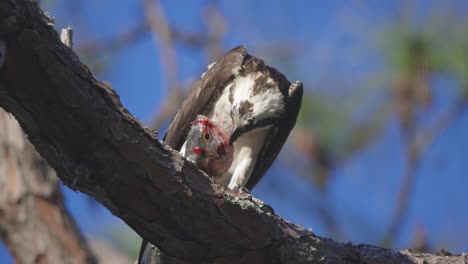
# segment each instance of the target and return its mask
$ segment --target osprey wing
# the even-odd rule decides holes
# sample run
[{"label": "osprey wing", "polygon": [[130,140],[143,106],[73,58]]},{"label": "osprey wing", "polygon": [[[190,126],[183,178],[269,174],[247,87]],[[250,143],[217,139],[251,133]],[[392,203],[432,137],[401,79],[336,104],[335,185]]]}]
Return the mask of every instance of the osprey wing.
[{"label": "osprey wing", "polygon": [[192,121],[194,121],[197,115],[201,114],[206,115],[212,107],[221,94],[222,90],[235,78],[236,71],[241,68],[246,54],[246,50],[244,46],[238,46],[227,53],[216,62],[201,78],[194,86],[189,96],[184,101],[181,108],[172,121],[163,139],[168,145],[179,151],[184,142],[187,133],[190,127]]}]

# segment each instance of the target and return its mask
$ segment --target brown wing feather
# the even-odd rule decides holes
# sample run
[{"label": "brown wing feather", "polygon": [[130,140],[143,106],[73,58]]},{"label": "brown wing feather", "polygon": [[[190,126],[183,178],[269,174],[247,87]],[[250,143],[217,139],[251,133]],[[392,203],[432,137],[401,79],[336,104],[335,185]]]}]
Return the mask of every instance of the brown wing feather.
[{"label": "brown wing feather", "polygon": [[182,147],[186,134],[191,123],[199,114],[207,114],[221,93],[222,89],[230,82],[232,82],[235,76],[233,70],[237,67],[241,67],[246,55],[246,51],[244,46],[238,46],[227,53],[217,61],[199,81],[194,86],[190,94],[184,101],[181,108],[172,121],[163,139],[168,145],[177,150],[178,150]]},{"label": "brown wing feather", "polygon": [[295,124],[302,101],[303,89],[302,83],[297,81],[289,86],[286,99],[286,110],[284,115],[279,119],[277,124],[273,126],[269,134],[265,140],[265,146],[259,154],[256,164],[246,185],[247,189],[252,190],[270,167],[278,155],[284,144],[290,132]]}]

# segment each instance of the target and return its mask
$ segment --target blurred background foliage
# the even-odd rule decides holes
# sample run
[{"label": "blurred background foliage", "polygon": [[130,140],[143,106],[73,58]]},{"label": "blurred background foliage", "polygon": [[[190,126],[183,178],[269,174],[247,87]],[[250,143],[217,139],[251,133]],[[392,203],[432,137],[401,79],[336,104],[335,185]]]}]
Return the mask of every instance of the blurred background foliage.
[{"label": "blurred background foliage", "polygon": [[[77,0],[73,1],[41,0],[41,7],[56,17],[57,29],[68,26],[74,29],[75,50],[101,80],[108,80],[119,93],[125,106],[135,115],[162,134],[192,84],[211,62],[236,45],[245,44],[250,52],[286,74],[291,81],[298,79],[304,82],[305,90],[302,108],[296,126],[278,160],[253,193],[273,206],[278,214],[323,236],[339,240],[429,251],[444,249],[457,252],[466,251],[468,247],[468,208],[465,204],[468,183],[466,159],[468,120],[465,110],[468,102],[468,1],[308,1],[262,0],[258,1],[170,0],[113,1],[107,0]],[[70,208],[85,234],[102,237],[128,256],[135,257],[138,250],[138,237],[99,205],[63,188]]]}]

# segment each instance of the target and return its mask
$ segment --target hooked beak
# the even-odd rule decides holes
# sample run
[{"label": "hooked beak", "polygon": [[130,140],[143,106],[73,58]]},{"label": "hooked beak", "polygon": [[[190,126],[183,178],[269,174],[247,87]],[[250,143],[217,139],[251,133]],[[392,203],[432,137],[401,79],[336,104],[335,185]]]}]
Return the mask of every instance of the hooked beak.
[{"label": "hooked beak", "polygon": [[240,137],[240,133],[238,131],[240,130],[236,130],[231,136],[229,140],[229,144],[231,144],[231,145]]},{"label": "hooked beak", "polygon": [[239,137],[255,129],[257,126],[256,127],[257,122],[255,121],[251,121],[247,123],[246,124],[241,121],[235,123],[231,135],[229,139],[229,144],[233,144]]},{"label": "hooked beak", "polygon": [[240,135],[238,132],[238,127],[237,122],[235,122],[230,134],[229,140],[229,144],[231,144],[232,145],[237,139]]},{"label": "hooked beak", "polygon": [[232,144],[241,136],[256,129],[263,128],[273,124],[276,121],[273,119],[266,119],[259,121],[255,119],[251,119],[246,122],[239,121],[234,123],[234,127],[232,131],[231,135],[229,139],[229,143]]}]

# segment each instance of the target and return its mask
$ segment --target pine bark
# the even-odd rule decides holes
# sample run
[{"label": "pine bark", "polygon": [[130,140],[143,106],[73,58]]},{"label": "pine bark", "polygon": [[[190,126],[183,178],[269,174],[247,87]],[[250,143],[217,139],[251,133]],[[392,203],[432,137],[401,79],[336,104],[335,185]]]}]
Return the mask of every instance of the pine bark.
[{"label": "pine bark", "polygon": [[16,263],[96,263],[95,258],[75,224],[73,219],[64,206],[63,197],[61,193],[55,173],[39,155],[25,137],[15,119],[0,108],[0,236],[12,255]]},{"label": "pine bark", "polygon": [[205,175],[158,139],[156,133],[145,128],[121,104],[118,96],[108,84],[97,81],[86,66],[82,64],[72,50],[62,44],[46,16],[31,2],[24,0],[2,0],[0,4],[0,40],[7,42],[6,63],[0,66],[0,105],[15,116],[36,148],[56,171],[59,178],[68,186],[92,196],[124,221],[146,240],[156,245],[171,258],[173,263],[424,263],[466,263],[466,255],[450,256],[441,256],[388,249],[365,245],[356,245],[340,243],[318,236],[277,216],[269,206],[248,195],[239,195],[225,190],[215,184]]}]

